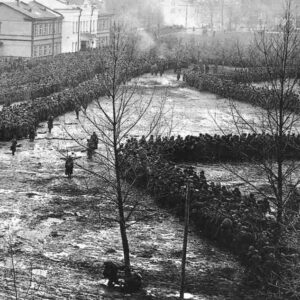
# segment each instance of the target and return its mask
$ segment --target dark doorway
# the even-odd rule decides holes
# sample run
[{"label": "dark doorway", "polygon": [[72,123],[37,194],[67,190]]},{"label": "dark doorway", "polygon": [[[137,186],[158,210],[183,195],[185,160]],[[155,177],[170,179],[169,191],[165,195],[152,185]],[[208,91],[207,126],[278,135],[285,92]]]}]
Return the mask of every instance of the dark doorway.
[{"label": "dark doorway", "polygon": [[86,41],[81,41],[81,46],[80,50],[82,51],[86,51],[88,47],[88,42]]}]

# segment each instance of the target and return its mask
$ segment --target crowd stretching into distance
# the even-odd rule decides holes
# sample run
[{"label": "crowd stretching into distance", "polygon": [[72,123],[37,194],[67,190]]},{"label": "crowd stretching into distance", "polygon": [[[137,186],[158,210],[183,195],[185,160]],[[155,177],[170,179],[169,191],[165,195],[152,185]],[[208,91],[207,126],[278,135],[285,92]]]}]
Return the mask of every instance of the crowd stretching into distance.
[{"label": "crowd stretching into distance", "polygon": [[[20,70],[20,65],[16,70],[12,70],[1,74],[0,82],[2,101],[4,105],[0,114],[0,140],[9,140],[14,137],[19,139],[28,137],[29,133],[35,131],[39,123],[47,120],[51,116],[56,117],[66,112],[75,110],[77,114],[80,108],[86,110],[89,102],[105,94],[97,77],[97,58],[99,53],[95,51],[90,52],[60,55],[41,62],[32,66],[28,66],[28,62],[24,62],[24,71]],[[149,71],[149,66],[145,62],[137,61],[136,67],[131,73],[135,76]]]},{"label": "crowd stretching into distance", "polygon": [[[254,275],[268,279],[279,267],[273,244],[274,219],[270,218],[271,209],[268,198],[256,198],[253,194],[243,195],[238,188],[231,190],[219,184],[207,181],[204,172],[198,172],[195,168],[180,166],[180,163],[190,162],[195,163],[260,161],[264,159],[273,159],[274,152],[272,148],[278,137],[268,134],[216,135],[212,136],[201,132],[198,136],[145,138],[128,140],[120,149],[120,157],[123,167],[123,178],[139,187],[148,191],[161,205],[175,209],[176,213],[182,217],[186,187],[190,185],[192,192],[192,219],[197,228],[210,238],[216,240],[229,249],[240,255]],[[98,54],[96,50],[81,53],[61,55],[48,60],[27,62],[18,61],[14,64],[4,64],[0,76],[0,100],[4,105],[0,113],[0,140],[12,140],[11,151],[15,155],[18,139],[29,138],[33,143],[39,122],[47,121],[49,134],[53,127],[53,120],[58,116],[74,110],[78,119],[80,110],[86,111],[89,103],[105,94],[105,90],[97,74],[103,71],[97,61]],[[137,58],[124,81],[148,72],[161,77],[166,69],[173,68],[177,75],[177,80],[183,79],[189,86],[264,108],[272,107],[273,91],[266,88],[249,88],[246,78],[250,75],[252,81],[263,81],[266,77],[265,70],[247,71],[247,76],[240,76],[235,72],[225,74],[219,71],[217,62],[204,62],[188,68],[190,61],[164,60],[146,56]],[[292,159],[299,159],[300,155],[295,150],[300,146],[300,135],[291,134],[284,136],[286,156]],[[98,136],[94,132],[88,141],[87,152],[88,158],[92,158],[94,152],[98,147]],[[286,108],[298,112],[298,97],[291,93]],[[70,179],[73,172],[73,159],[67,157],[65,162],[66,174]],[[291,201],[290,206],[291,216],[297,204]]]}]

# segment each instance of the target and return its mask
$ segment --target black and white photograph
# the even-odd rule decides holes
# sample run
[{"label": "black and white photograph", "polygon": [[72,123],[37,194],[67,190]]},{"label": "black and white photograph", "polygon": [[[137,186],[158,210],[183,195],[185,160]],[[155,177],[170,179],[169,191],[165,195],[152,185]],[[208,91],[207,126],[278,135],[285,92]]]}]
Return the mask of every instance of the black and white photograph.
[{"label": "black and white photograph", "polygon": [[0,300],[246,300],[300,300],[300,0],[0,0]]}]

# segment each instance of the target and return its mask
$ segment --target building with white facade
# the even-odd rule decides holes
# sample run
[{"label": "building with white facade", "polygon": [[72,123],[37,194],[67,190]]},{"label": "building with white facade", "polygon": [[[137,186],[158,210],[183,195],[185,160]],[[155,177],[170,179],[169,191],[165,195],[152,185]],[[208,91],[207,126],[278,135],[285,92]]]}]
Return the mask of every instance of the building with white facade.
[{"label": "building with white facade", "polygon": [[62,24],[63,16],[35,1],[30,1],[26,3],[22,1],[2,2],[1,0],[0,5],[0,56],[11,57],[39,57],[52,56],[61,53],[62,33]]},{"label": "building with white facade", "polygon": [[77,1],[75,2],[70,1],[64,2],[56,0],[39,0],[42,4],[49,7],[54,10],[58,12],[64,17],[62,31],[62,52],[75,52],[80,50],[84,50],[90,48],[96,48],[97,44],[97,33],[98,11],[96,7],[86,0],[82,2]]},{"label": "building with white facade", "polygon": [[99,47],[107,45],[109,42],[110,20],[112,15],[106,13],[100,4],[102,2],[94,2],[86,0],[39,0],[37,1],[57,12],[63,16],[62,31],[62,53],[73,52],[86,49]]},{"label": "building with white facade", "polygon": [[65,3],[69,6],[79,8],[81,12],[80,16],[79,29],[77,28],[77,32],[79,30],[80,35],[80,49],[84,50],[88,48],[94,48],[106,46],[109,44],[110,36],[110,31],[112,15],[106,12],[103,2],[99,1],[79,0],[65,0]]},{"label": "building with white facade", "polygon": [[60,1],[54,0],[39,0],[39,2],[48,7],[58,12],[63,16],[62,31],[62,53],[75,52],[81,49],[77,46],[80,44],[80,35],[78,32],[78,25],[80,21],[81,8],[77,7],[70,6],[65,4]]}]

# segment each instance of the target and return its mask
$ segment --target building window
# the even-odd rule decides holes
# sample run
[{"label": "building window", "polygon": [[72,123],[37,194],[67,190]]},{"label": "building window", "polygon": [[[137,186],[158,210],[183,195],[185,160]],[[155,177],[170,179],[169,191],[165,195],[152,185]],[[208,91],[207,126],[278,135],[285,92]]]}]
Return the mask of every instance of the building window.
[{"label": "building window", "polygon": [[38,46],[34,46],[33,51],[33,57],[37,57],[38,55]]},{"label": "building window", "polygon": [[48,50],[47,48],[48,55],[51,55],[52,53],[52,49],[51,44],[48,44],[47,46]]},{"label": "building window", "polygon": [[37,36],[39,35],[39,27],[36,23],[34,26],[34,35]]},{"label": "building window", "polygon": [[34,24],[34,36],[42,36],[49,35],[53,34],[53,29],[56,34],[58,29],[56,26],[58,25],[50,23],[45,24],[47,23],[43,24]]},{"label": "building window", "polygon": [[54,46],[54,54],[58,54],[61,53],[61,43],[55,43]]},{"label": "building window", "polygon": [[61,33],[61,29],[62,23],[60,22],[55,22],[54,25],[54,33],[56,34],[60,34]]}]

